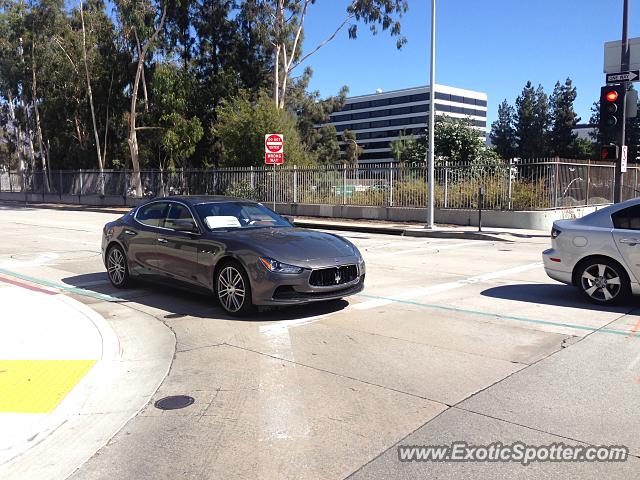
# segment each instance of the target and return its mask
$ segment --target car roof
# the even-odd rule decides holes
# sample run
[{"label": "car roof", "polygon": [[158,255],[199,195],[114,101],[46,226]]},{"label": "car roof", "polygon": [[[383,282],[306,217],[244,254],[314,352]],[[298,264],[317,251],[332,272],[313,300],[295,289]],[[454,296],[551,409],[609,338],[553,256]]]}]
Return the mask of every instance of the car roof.
[{"label": "car roof", "polygon": [[578,225],[594,227],[612,228],[613,224],[612,223],[611,215],[616,212],[632,206],[640,205],[640,199],[632,199],[620,203],[608,205],[582,217],[575,220],[574,223]]},{"label": "car roof", "polygon": [[236,202],[240,201],[241,202],[257,203],[255,201],[236,197],[217,195],[204,196],[202,195],[195,195],[193,196],[187,195],[177,196],[157,197],[150,201],[173,200],[182,202],[192,206],[205,203],[213,203]]}]

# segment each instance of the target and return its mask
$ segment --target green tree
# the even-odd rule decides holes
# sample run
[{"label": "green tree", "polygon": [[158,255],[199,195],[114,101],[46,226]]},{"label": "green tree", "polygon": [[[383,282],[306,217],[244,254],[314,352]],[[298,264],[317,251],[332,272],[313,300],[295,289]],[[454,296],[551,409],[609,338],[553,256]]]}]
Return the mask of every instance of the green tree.
[{"label": "green tree", "polygon": [[364,153],[364,149],[357,143],[356,139],[356,135],[353,131],[349,130],[344,130],[342,136],[345,143],[345,149],[343,153],[343,161],[348,164],[357,165],[359,157]]},{"label": "green tree", "polygon": [[212,132],[219,140],[220,148],[220,165],[225,166],[259,166],[264,164],[264,135],[270,133],[283,133],[284,141],[285,163],[300,165],[311,163],[306,155],[296,127],[296,121],[288,111],[279,109],[275,105],[263,92],[256,101],[252,101],[248,92],[242,91],[236,96],[222,101],[218,110],[217,120],[213,127]]},{"label": "green tree", "polygon": [[[286,108],[296,119],[297,127],[301,140],[310,159],[318,163],[333,163],[339,160],[339,146],[337,134],[334,126],[326,124],[330,117],[331,113],[342,108],[344,104],[348,90],[346,86],[341,89],[338,95],[322,99],[318,91],[308,92],[308,85],[313,72],[308,66],[300,78],[291,81],[287,98]],[[325,124],[323,127],[317,128],[321,124]],[[334,155],[337,150],[338,155]]]},{"label": "green tree", "polygon": [[549,111],[548,98],[540,84],[535,90],[530,80],[528,81],[523,90],[516,100],[516,115],[515,119],[516,131],[516,136],[518,144],[517,153],[520,158],[529,159],[543,157],[548,154],[547,147],[547,133],[550,120]]},{"label": "green tree", "polygon": [[490,135],[491,141],[497,153],[504,159],[509,159],[514,157],[516,152],[517,146],[516,131],[514,124],[515,111],[505,98],[498,108],[498,119],[492,123]]},{"label": "green tree", "polygon": [[454,161],[470,162],[478,159],[486,148],[485,144],[481,137],[481,132],[477,129],[473,127],[468,119],[460,119],[444,116],[438,116],[435,126],[435,154],[439,157],[444,157]]},{"label": "green tree", "polygon": [[567,78],[563,84],[556,82],[553,93],[550,98],[551,110],[551,126],[549,134],[549,147],[551,155],[566,158],[571,158],[576,156],[581,146],[577,143],[577,135],[573,131],[580,120],[574,109],[574,104],[577,94],[576,88],[574,87],[570,78]]}]

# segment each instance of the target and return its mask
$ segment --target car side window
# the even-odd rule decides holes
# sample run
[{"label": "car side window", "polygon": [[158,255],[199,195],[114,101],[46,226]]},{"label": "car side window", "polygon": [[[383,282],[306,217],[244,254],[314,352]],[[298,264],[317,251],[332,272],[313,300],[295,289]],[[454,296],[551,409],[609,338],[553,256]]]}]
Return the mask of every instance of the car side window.
[{"label": "car side window", "polygon": [[172,202],[170,205],[169,210],[167,215],[163,226],[166,228],[174,228],[174,223],[178,220],[187,220],[191,222],[195,227],[195,223],[192,215],[188,208],[184,205]]},{"label": "car side window", "polygon": [[616,212],[612,214],[612,218],[613,224],[615,229],[640,230],[640,205],[636,205]]},{"label": "car side window", "polygon": [[168,204],[165,202],[155,202],[140,208],[135,217],[137,221],[145,225],[153,227],[159,227],[163,224]]}]

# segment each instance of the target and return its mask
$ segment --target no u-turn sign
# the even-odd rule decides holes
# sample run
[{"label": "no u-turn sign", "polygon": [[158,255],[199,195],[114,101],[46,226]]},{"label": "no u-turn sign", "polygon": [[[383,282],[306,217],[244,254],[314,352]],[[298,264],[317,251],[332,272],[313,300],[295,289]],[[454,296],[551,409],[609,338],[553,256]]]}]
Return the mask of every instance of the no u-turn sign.
[{"label": "no u-turn sign", "polygon": [[284,163],[283,135],[279,134],[265,134],[265,164],[279,165]]}]

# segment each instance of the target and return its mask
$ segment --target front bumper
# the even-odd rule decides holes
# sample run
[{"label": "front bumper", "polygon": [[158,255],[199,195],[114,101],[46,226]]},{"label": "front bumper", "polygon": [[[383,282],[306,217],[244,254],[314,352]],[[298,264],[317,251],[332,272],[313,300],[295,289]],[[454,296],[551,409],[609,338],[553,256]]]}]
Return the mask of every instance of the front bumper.
[{"label": "front bumper", "polygon": [[[542,252],[542,257],[546,274],[554,280],[570,285],[573,283],[573,273],[571,267],[567,272],[567,265],[563,264],[562,257],[556,249],[548,249]],[[552,258],[561,260],[557,261],[551,260]]]},{"label": "front bumper", "polygon": [[366,270],[365,264],[355,257],[351,259],[344,258],[340,265],[357,265],[358,271],[355,279],[342,284],[326,286],[313,286],[310,282],[311,273],[315,269],[305,269],[301,274],[284,274],[269,272],[262,265],[258,265],[253,269],[252,282],[252,300],[255,305],[290,305],[337,299],[356,294],[363,290]]}]

